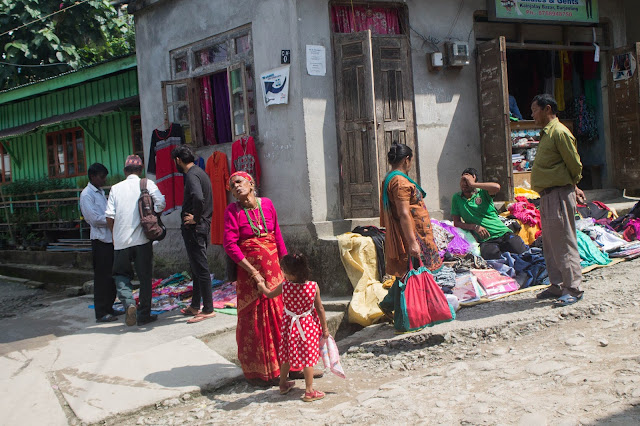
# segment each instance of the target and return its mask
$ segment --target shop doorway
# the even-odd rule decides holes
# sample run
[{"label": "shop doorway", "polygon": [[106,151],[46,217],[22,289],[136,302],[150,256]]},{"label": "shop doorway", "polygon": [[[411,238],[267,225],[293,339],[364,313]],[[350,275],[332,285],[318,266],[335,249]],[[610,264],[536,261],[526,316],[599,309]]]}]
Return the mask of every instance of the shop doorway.
[{"label": "shop doorway", "polygon": [[621,189],[640,189],[640,80],[639,75],[640,43],[635,43],[626,47],[614,49],[609,54],[612,63],[611,70],[608,74],[609,98],[611,121],[611,148],[614,167],[613,177],[615,186]]},{"label": "shop doorway", "polygon": [[[411,173],[413,179],[417,179],[417,160],[413,84],[408,36],[403,32],[402,17],[398,8],[371,8],[359,6],[352,9],[334,5],[332,9],[333,31],[333,53],[335,69],[336,111],[341,181],[342,211],[344,218],[379,217],[379,204],[380,186],[389,170],[386,155],[393,141],[409,145],[414,151],[414,163]],[[366,19],[370,16],[378,17],[374,25],[367,25]]]},{"label": "shop doorway", "polygon": [[[610,180],[614,186],[631,188],[640,178],[638,127],[638,89],[632,90],[637,74],[617,90],[610,82],[609,110],[612,132],[610,140],[606,135],[604,110],[601,80],[610,74],[606,60],[594,62],[594,50],[584,45],[555,47],[538,44],[533,48],[523,45],[510,47],[504,36],[478,44],[478,75],[483,171],[483,179],[500,183],[501,189],[497,199],[508,200],[513,198],[514,187],[530,185],[530,170],[535,157],[540,129],[531,120],[530,104],[537,93],[550,93],[558,102],[560,119],[576,136],[578,148],[583,164],[583,178],[579,186],[584,189],[598,189],[603,187],[604,174],[611,170]],[[628,93],[634,91],[636,102],[630,102]],[[624,114],[619,114],[616,110],[618,104]],[[601,60],[610,54],[601,54]],[[608,157],[612,164],[607,164]]]}]

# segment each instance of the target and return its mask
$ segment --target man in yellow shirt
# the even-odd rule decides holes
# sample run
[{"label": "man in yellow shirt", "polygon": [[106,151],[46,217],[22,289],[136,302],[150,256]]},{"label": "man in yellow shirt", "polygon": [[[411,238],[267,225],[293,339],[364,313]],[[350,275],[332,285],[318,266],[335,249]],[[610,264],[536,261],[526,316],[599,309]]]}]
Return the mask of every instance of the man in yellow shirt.
[{"label": "man in yellow shirt", "polygon": [[557,104],[553,97],[547,94],[535,96],[531,105],[532,115],[537,125],[543,127],[540,142],[532,170],[532,188],[541,195],[540,209],[542,230],[543,250],[551,286],[536,297],[541,298],[557,298],[555,304],[559,306],[571,305],[582,299],[583,293],[580,286],[582,278],[575,223],[576,201],[584,202],[584,193],[575,185],[581,180],[582,165],[577,151],[575,138],[556,116],[558,110]]}]

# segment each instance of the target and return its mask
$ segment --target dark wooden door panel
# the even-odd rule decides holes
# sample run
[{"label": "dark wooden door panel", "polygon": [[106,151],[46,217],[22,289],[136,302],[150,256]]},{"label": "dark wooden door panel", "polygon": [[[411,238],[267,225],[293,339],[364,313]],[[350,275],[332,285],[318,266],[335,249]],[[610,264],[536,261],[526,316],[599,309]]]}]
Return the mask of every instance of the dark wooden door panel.
[{"label": "dark wooden door panel", "polygon": [[374,99],[373,88],[373,74],[370,31],[350,34],[334,34],[334,55],[336,82],[336,108],[339,143],[343,218],[361,217],[374,217],[379,215],[379,191]]},{"label": "dark wooden door panel", "polygon": [[393,141],[408,145],[414,152],[414,163],[409,175],[417,181],[418,170],[413,99],[414,99],[410,54],[408,40],[404,35],[396,37],[378,37],[373,39],[374,87],[376,102],[377,142],[379,173],[380,182],[383,182],[386,175],[391,170],[386,157]]},{"label": "dark wooden door panel", "polygon": [[489,182],[496,182],[501,185],[501,189],[495,198],[499,200],[509,200],[513,198],[513,173],[511,159],[511,143],[509,131],[509,117],[506,54],[506,42],[504,37],[478,44],[477,49],[478,58],[477,63],[480,117],[480,131],[482,152],[483,180]]},{"label": "dark wooden door panel", "polygon": [[[636,189],[640,187],[640,92],[638,72],[640,71],[636,65],[636,70],[633,76],[626,80],[613,81],[613,73],[608,71],[609,100],[611,123],[611,143],[613,179],[613,183],[617,188]],[[640,42],[631,46],[614,49],[609,53],[610,61],[615,56],[630,53],[634,55],[637,62],[640,58]]]}]

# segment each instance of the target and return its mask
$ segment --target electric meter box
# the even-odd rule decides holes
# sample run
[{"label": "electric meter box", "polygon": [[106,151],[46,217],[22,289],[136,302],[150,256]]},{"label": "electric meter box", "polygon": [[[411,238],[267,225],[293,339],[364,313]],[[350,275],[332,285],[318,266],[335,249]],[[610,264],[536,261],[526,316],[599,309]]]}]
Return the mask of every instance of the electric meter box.
[{"label": "electric meter box", "polygon": [[446,47],[447,57],[447,66],[458,67],[464,66],[470,64],[469,44],[465,42],[445,42]]}]

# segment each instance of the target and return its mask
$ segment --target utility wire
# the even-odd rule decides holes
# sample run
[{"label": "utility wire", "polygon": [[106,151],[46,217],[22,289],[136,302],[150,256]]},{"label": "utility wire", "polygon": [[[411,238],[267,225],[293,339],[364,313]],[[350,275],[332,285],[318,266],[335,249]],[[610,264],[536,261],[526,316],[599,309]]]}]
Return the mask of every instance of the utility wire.
[{"label": "utility wire", "polygon": [[0,38],[1,37],[12,32],[30,25],[34,23],[45,19],[49,17],[67,10],[85,3],[89,1],[90,0],[80,0],[82,1],[78,1],[72,5],[61,9],[48,15],[44,16],[41,17],[29,22],[12,29],[4,32],[5,33],[0,34]]},{"label": "utility wire", "polygon": [[464,0],[461,0],[458,9],[456,16],[445,39],[445,40],[449,40],[452,32],[459,19],[464,4]]},{"label": "utility wire", "polygon": [[50,66],[60,66],[62,65],[71,66],[70,64],[66,63],[62,63],[40,64],[19,64],[4,62],[0,61],[0,65],[4,65],[18,67],[23,68],[21,67],[30,68],[34,68]]}]

